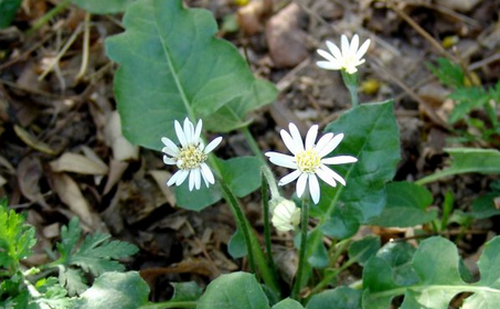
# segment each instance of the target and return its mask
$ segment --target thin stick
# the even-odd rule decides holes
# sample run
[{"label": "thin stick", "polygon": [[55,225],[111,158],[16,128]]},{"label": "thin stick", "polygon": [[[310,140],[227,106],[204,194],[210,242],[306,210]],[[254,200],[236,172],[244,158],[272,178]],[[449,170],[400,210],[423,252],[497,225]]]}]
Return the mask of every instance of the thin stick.
[{"label": "thin stick", "polygon": [[28,30],[26,34],[29,36],[31,35],[39,29],[46,23],[63,10],[71,3],[71,0],[64,0],[51,10],[44,15]]}]

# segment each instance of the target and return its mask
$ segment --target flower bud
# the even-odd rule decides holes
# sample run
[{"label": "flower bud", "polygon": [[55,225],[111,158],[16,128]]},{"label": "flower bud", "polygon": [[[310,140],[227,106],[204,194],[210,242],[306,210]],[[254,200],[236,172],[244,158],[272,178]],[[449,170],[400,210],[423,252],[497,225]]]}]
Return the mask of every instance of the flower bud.
[{"label": "flower bud", "polygon": [[270,201],[272,212],[272,217],[271,221],[274,226],[278,231],[285,232],[292,230],[299,224],[300,220],[301,210],[297,207],[293,201],[287,200],[283,198],[275,199]]}]

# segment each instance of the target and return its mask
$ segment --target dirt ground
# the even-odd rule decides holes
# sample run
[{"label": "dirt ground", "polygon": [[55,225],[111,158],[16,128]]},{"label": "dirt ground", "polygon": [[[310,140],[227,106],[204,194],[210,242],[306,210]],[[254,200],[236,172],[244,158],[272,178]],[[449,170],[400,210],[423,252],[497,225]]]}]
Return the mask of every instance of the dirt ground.
[{"label": "dirt ground", "polygon": [[[233,261],[227,252],[227,243],[235,228],[229,209],[221,202],[198,213],[176,208],[172,191],[163,184],[171,171],[163,165],[160,153],[144,149],[120,159],[113,152],[114,139],[120,135],[112,121],[116,105],[113,94],[113,75],[117,66],[107,58],[104,48],[104,38],[122,31],[121,15],[90,16],[88,46],[85,40],[85,11],[70,5],[30,36],[26,33],[36,21],[60,1],[54,0],[25,0],[11,27],[0,31],[0,196],[8,196],[10,205],[28,213],[29,222],[35,226],[40,240],[36,254],[28,263],[40,264],[49,258],[43,248],[50,247],[59,236],[59,230],[73,215],[79,215],[87,231],[104,231],[135,244],[142,250],[128,264],[131,269],[137,269],[153,288],[152,298],[157,301],[169,298],[169,282],[194,280],[203,285],[220,274],[246,268],[244,260]],[[402,143],[402,159],[395,179],[413,181],[444,167],[447,159],[442,147],[457,145],[456,133],[446,120],[455,103],[447,98],[449,92],[431,73],[426,64],[434,62],[438,57],[454,57],[470,68],[485,86],[495,84],[500,75],[500,0],[482,0],[343,1],[337,0],[252,0],[244,7],[231,0],[186,1],[189,6],[205,8],[213,12],[221,27],[220,36],[234,43],[246,58],[255,74],[275,82],[280,92],[277,102],[252,114],[254,122],[250,127],[262,149],[284,150],[276,131],[293,120],[304,133],[313,122],[323,127],[349,106],[349,95],[337,72],[321,70],[315,64],[319,57],[314,50],[323,47],[326,39],[339,43],[341,34],[359,34],[363,40],[370,38],[372,43],[361,71],[360,102],[372,102],[395,98]],[[440,208],[446,190],[455,194],[455,207],[467,210],[474,199],[487,191],[495,177],[470,175],[428,185],[434,196],[434,207]],[[481,244],[500,230],[495,218],[476,222],[470,231],[459,243],[461,251],[473,261]],[[283,274],[290,277],[297,259],[294,252],[290,235],[273,235]],[[251,153],[240,133],[227,134],[217,154],[223,158]],[[242,200],[248,216],[257,230],[262,229],[259,193],[254,193]],[[407,231],[391,231],[367,228],[371,232],[404,237]],[[498,148],[498,145],[462,144],[462,146]],[[354,266],[341,279],[357,276]]]}]

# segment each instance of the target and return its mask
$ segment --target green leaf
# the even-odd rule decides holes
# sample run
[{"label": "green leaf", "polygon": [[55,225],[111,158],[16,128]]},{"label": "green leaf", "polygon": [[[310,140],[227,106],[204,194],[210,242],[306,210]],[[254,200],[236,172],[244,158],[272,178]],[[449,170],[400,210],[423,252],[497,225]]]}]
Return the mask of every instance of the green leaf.
[{"label": "green leaf", "polygon": [[149,287],[139,275],[137,272],[129,272],[125,273],[113,272],[107,272],[96,279],[92,287],[90,288],[81,295],[82,299],[80,305],[75,309],[107,309],[111,308],[130,309],[136,309],[148,303]]},{"label": "green leaf", "polygon": [[126,257],[134,254],[138,251],[137,247],[126,242],[118,241],[110,241],[110,235],[98,233],[89,236],[88,234],[78,249],[75,244],[80,240],[81,230],[77,217],[74,217],[70,222],[67,228],[63,226],[61,234],[62,242],[56,246],[62,257],[57,262],[61,265],[69,266],[74,265],[81,267],[84,271],[89,272],[96,276],[108,271],[123,271],[124,267],[115,260]]},{"label": "green leaf", "polygon": [[230,239],[228,245],[228,251],[232,258],[235,259],[241,258],[247,255],[248,252],[243,232],[238,229],[237,229]]},{"label": "green leaf", "polygon": [[239,157],[226,160],[218,160],[218,164],[222,177],[230,187],[232,192],[238,197],[243,197],[249,194],[259,188],[261,183],[260,172],[262,162],[255,157]]},{"label": "green leaf", "polygon": [[177,205],[185,209],[196,211],[200,211],[205,208],[215,203],[221,199],[221,190],[217,184],[213,185],[207,188],[203,184],[199,190],[189,191],[188,186],[188,181],[179,186],[175,187],[175,193],[176,201]]},{"label": "green leaf", "polygon": [[285,299],[280,302],[272,307],[272,309],[304,309],[304,308],[300,303],[295,300],[288,298],[286,299]]},{"label": "green leaf", "polygon": [[71,298],[67,297],[67,292],[59,283],[57,279],[53,277],[45,278],[38,281],[35,285],[36,290],[42,295],[36,297],[32,297],[33,299],[28,301],[28,309],[35,308],[65,309],[69,308],[73,308],[76,304],[76,300]]},{"label": "green leaf", "polygon": [[[122,121],[123,132],[127,139],[133,143],[154,149],[161,149],[161,136],[174,137],[173,120],[183,119],[187,116],[202,118],[209,124],[212,115],[228,114],[220,109],[228,104],[239,117],[247,111],[256,107],[257,98],[250,99],[248,96],[257,89],[262,89],[261,82],[257,82],[238,50],[230,43],[215,37],[217,30],[217,24],[210,12],[202,9],[184,9],[181,0],[144,0],[136,2],[129,6],[124,18],[125,33],[106,39],[106,45],[109,57],[121,65],[115,76],[115,94]],[[231,126],[221,122],[220,128],[212,122],[211,129],[225,131]],[[258,102],[264,104],[271,102]]]},{"label": "green leaf", "polygon": [[14,18],[17,11],[22,1],[23,0],[0,0],[0,29],[8,27],[11,23]]},{"label": "green leaf", "polygon": [[424,188],[413,183],[405,182],[393,182],[386,185],[387,200],[385,207],[381,215],[369,221],[371,225],[379,225],[385,227],[410,227],[426,223],[434,220],[437,216],[437,210],[426,211],[427,207],[431,205],[433,200],[431,192]]},{"label": "green leaf", "polygon": [[58,265],[59,269],[59,281],[68,291],[68,295],[73,296],[79,294],[85,291],[88,287],[85,282],[82,271],[78,269],[67,268],[62,265]]},{"label": "green leaf", "polygon": [[[255,157],[240,157],[227,160],[217,160],[217,164],[221,175],[232,191],[238,197],[243,197],[254,191],[260,187],[260,168],[263,164]],[[221,199],[222,195],[220,187],[216,184],[207,188],[203,184],[200,190],[189,191],[187,181],[180,186],[175,188],[175,193],[177,205],[183,208],[196,211],[199,211],[213,204]]]},{"label": "green leaf", "polygon": [[307,306],[308,309],[361,309],[361,291],[353,289],[346,287],[339,287],[332,290],[327,290],[313,296],[308,303]]},{"label": "green leaf", "polygon": [[202,293],[201,289],[195,281],[189,281],[191,282],[171,283],[174,288],[174,293],[171,299],[172,302],[195,301],[201,297]]},{"label": "green leaf", "polygon": [[500,237],[495,238],[486,244],[483,252],[479,260],[480,279],[477,283],[468,284],[463,280],[459,269],[460,261],[457,249],[453,243],[441,237],[433,237],[423,241],[413,256],[412,267],[418,277],[418,281],[407,285],[399,285],[394,282],[391,268],[387,261],[377,257],[372,258],[365,267],[363,275],[363,285],[364,289],[363,302],[363,308],[378,309],[387,309],[389,304],[393,297],[404,294],[402,309],[447,309],[451,300],[459,293],[470,292],[474,294],[466,299],[462,308],[485,308],[490,309],[497,308],[500,294]]},{"label": "green leaf", "polygon": [[9,269],[10,267],[19,268],[19,262],[32,254],[31,248],[36,244],[35,231],[32,226],[25,224],[25,218],[21,215],[17,214],[14,210],[9,210],[5,199],[0,204],[0,267]]},{"label": "green leaf", "polygon": [[500,174],[500,151],[493,149],[463,148],[446,148],[445,151],[450,154],[453,160],[451,166],[443,170],[425,177],[415,182],[417,184],[421,185],[438,180],[445,177],[453,175],[468,173],[493,174]]},{"label": "green leaf", "polygon": [[[337,120],[327,126],[326,131],[336,134],[344,133],[345,137],[339,147],[334,151],[334,155],[346,154],[354,156],[358,159],[357,163],[335,166],[335,170],[345,178],[347,184],[344,188],[340,183],[336,188],[322,186],[321,199],[318,207],[324,212],[319,225],[322,231],[328,235],[337,222],[341,222],[345,226],[341,232],[347,237],[355,233],[356,224],[352,223],[352,219],[347,220],[348,216],[340,216],[336,209],[348,208],[347,213],[355,214],[359,224],[367,222],[381,213],[385,204],[386,198],[385,184],[395,176],[397,162],[400,160],[399,132],[396,122],[393,107],[393,100],[379,103],[363,104],[348,111]],[[321,245],[321,234],[310,240],[310,246],[315,247]],[[338,236],[342,233],[332,233],[332,236]],[[322,227],[325,223],[327,227]]]},{"label": "green leaf", "polygon": [[221,108],[207,119],[206,124],[208,130],[223,132],[228,132],[232,130],[240,128],[249,124],[249,121],[243,121],[243,120],[248,112],[261,106],[266,105],[272,102],[276,99],[278,92],[277,88],[273,84],[261,79],[256,79],[252,86],[252,90],[245,95],[237,98],[233,100]]},{"label": "green leaf", "polygon": [[216,308],[233,309],[268,309],[270,308],[265,294],[255,278],[255,276],[251,274],[242,272],[238,272],[221,276],[210,283],[202,297],[200,299],[196,309],[212,309]]},{"label": "green leaf", "polygon": [[477,219],[485,219],[493,216],[500,215],[500,210],[495,207],[494,199],[500,195],[499,193],[490,193],[476,199],[472,204],[471,208],[472,212],[468,213]]},{"label": "green leaf", "polygon": [[393,276],[396,283],[402,285],[410,285],[418,281],[418,277],[413,269],[411,264],[414,254],[416,250],[413,246],[406,242],[388,242],[377,252],[376,256],[384,260],[389,264],[392,269]]},{"label": "green leaf", "polygon": [[448,120],[452,124],[462,119],[473,110],[481,107],[489,102],[490,98],[489,94],[481,87],[463,87],[458,89],[453,93],[449,97],[459,103],[454,108]]},{"label": "green leaf", "polygon": [[428,66],[433,74],[446,86],[454,88],[464,87],[464,79],[465,75],[460,65],[456,65],[446,58],[437,58],[438,67],[433,66],[429,64]]},{"label": "green leaf", "polygon": [[74,4],[91,13],[96,14],[111,14],[115,13],[124,12],[126,9],[134,0],[104,0],[106,1],[100,0],[72,0]]},{"label": "green leaf", "polygon": [[361,265],[365,265],[365,264],[371,257],[375,255],[380,248],[381,245],[379,237],[368,236],[360,240],[353,242],[350,246],[348,250],[349,258],[354,259]]},{"label": "green leaf", "polygon": [[335,207],[330,217],[326,219],[324,223],[319,227],[322,233],[331,237],[339,239],[345,239],[350,237],[354,235],[358,230],[360,226],[359,217],[361,217],[360,211],[355,208],[347,207],[344,205],[340,205],[337,207]]}]

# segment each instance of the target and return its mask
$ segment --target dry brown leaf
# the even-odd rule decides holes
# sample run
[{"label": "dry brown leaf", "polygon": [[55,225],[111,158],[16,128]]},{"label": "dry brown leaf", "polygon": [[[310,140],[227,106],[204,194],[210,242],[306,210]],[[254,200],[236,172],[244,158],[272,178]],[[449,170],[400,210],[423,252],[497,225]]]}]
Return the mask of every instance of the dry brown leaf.
[{"label": "dry brown leaf", "polygon": [[66,152],[62,156],[55,160],[50,163],[51,169],[55,172],[72,172],[80,174],[93,175],[105,175],[108,171],[108,167],[101,161],[103,163],[97,163],[97,162],[82,155],[73,153]]},{"label": "dry brown leaf", "polygon": [[17,178],[19,187],[24,197],[26,197],[30,202],[38,203],[43,206],[49,208],[44,199],[41,193],[41,190],[39,184],[40,179],[42,178],[43,172],[42,166],[38,158],[30,156],[27,156],[21,160],[17,168]]},{"label": "dry brown leaf", "polygon": [[239,9],[237,13],[237,20],[240,27],[246,34],[250,35],[254,35],[260,32],[264,29],[265,20],[272,12],[272,1],[268,0],[253,0],[251,3]]},{"label": "dry brown leaf", "polygon": [[51,155],[56,155],[56,151],[55,151],[47,144],[41,141],[40,141],[29,133],[24,129],[18,125],[14,125],[14,130],[17,136],[25,143],[32,148],[41,152]]},{"label": "dry brown leaf", "polygon": [[171,173],[161,170],[152,170],[147,173],[151,175],[158,185],[163,194],[166,198],[168,202],[171,206],[175,206],[176,202],[175,195],[171,187],[168,187],[166,184],[167,180],[171,177]]},{"label": "dry brown leaf", "polygon": [[0,188],[7,183],[6,179],[4,178],[0,175]]},{"label": "dry brown leaf", "polygon": [[71,211],[79,217],[81,221],[90,226],[93,226],[93,218],[88,201],[84,197],[78,185],[71,177],[66,174],[62,173],[52,173],[51,178],[51,182],[52,188],[57,194],[63,203],[67,205]]},{"label": "dry brown leaf", "polygon": [[130,160],[138,160],[139,156],[139,147],[133,145],[129,142],[125,138],[122,134],[121,127],[121,120],[119,115],[117,111],[113,111],[109,116],[107,123],[107,125],[104,130],[106,142],[107,145],[113,149],[113,155],[114,159],[123,161]]},{"label": "dry brown leaf", "polygon": [[115,160],[111,160],[110,165],[107,182],[106,183],[103,194],[105,195],[109,193],[114,186],[118,183],[126,169],[128,168],[129,164],[129,163],[121,161]]}]

